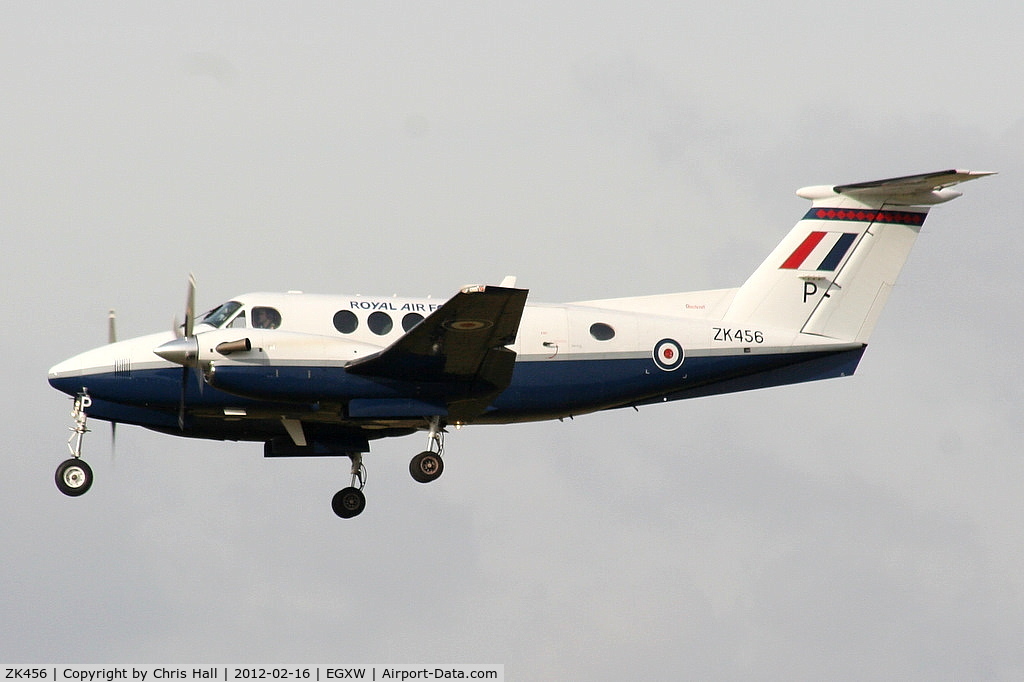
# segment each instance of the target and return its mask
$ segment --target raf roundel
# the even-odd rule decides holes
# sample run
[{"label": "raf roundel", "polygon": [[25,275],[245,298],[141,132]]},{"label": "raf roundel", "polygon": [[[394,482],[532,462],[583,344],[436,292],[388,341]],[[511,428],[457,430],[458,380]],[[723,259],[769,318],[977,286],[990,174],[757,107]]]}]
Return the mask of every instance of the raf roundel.
[{"label": "raf roundel", "polygon": [[658,367],[665,371],[674,371],[681,365],[684,359],[684,353],[682,348],[678,342],[670,338],[666,338],[655,344],[653,351],[653,358]]}]

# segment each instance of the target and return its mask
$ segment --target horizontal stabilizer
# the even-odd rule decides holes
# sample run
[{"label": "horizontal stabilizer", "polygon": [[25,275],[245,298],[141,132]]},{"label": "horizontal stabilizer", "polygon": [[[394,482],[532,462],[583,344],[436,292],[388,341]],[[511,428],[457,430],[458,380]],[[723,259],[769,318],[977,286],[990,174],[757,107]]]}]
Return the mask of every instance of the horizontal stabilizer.
[{"label": "horizontal stabilizer", "polygon": [[831,186],[815,186],[802,188],[796,193],[801,197],[815,201],[827,200],[841,194],[866,203],[875,203],[881,201],[893,205],[913,206],[917,205],[924,206],[942,203],[961,196],[959,192],[947,189],[957,184],[994,174],[992,171],[948,170],[872,181]]}]

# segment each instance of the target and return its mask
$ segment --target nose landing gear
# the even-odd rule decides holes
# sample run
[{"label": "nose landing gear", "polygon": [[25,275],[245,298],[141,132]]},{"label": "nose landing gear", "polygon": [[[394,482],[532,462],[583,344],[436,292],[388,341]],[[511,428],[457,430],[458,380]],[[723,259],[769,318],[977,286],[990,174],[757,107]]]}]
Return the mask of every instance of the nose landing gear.
[{"label": "nose landing gear", "polygon": [[72,433],[68,440],[68,447],[72,457],[59,464],[55,474],[55,482],[60,492],[71,497],[81,496],[91,488],[93,480],[93,472],[87,463],[81,459],[82,438],[88,431],[86,410],[92,403],[90,396],[84,391],[76,396],[71,414],[74,420],[74,425],[69,427]]}]

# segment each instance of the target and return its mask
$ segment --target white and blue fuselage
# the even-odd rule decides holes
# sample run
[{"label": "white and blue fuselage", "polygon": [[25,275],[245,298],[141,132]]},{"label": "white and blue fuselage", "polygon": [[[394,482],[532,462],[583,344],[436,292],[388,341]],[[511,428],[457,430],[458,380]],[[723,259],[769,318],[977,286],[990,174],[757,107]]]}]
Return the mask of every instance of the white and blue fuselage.
[{"label": "white and blue fuselage", "polygon": [[[49,373],[50,385],[72,396],[86,391],[93,398],[89,416],[200,437],[264,441],[287,434],[280,424],[281,416],[307,421],[314,431],[357,430],[369,433],[422,427],[429,416],[447,417],[448,382],[399,379],[351,374],[345,366],[392,344],[444,303],[433,299],[265,293],[241,295],[213,311],[194,328],[199,350],[195,371],[188,374],[184,390],[188,418],[179,430],[178,409],[182,393],[182,366],[157,355],[155,350],[177,337],[171,332],[142,336],[93,349],[54,366]],[[566,417],[600,410],[852,374],[865,344],[843,342],[758,326],[734,327],[720,319],[735,289],[578,304],[525,306],[515,340],[505,347],[517,354],[510,382],[479,414],[465,418],[464,423],[506,423]],[[245,339],[251,349],[222,354],[216,347]],[[265,328],[262,318],[274,314],[275,328]]]}]

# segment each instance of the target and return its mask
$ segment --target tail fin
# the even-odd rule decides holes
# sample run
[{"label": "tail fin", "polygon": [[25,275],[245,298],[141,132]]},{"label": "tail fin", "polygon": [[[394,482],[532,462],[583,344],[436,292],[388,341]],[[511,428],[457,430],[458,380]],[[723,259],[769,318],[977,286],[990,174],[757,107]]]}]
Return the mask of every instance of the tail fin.
[{"label": "tail fin", "polygon": [[921,228],[930,206],[962,196],[948,187],[992,173],[952,170],[847,185],[805,187],[796,194],[813,202],[812,207],[738,291],[724,319],[757,324],[776,329],[786,329],[838,339],[866,343],[885,302]]}]

